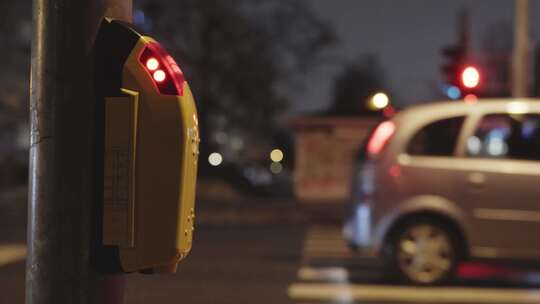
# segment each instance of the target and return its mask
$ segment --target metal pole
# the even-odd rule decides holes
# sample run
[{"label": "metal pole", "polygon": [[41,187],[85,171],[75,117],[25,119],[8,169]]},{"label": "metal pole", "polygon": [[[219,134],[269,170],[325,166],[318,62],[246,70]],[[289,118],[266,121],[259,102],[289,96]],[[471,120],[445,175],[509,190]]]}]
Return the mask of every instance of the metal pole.
[{"label": "metal pole", "polygon": [[528,72],[529,50],[529,15],[528,11],[529,7],[529,0],[515,0],[515,11],[514,48],[512,66],[512,97],[527,97],[529,94],[528,90],[529,86]]},{"label": "metal pole", "polygon": [[31,132],[28,232],[28,252],[26,276],[26,304],[37,304],[121,303],[123,291],[117,291],[123,285],[122,279],[98,274],[90,264],[90,256],[95,236],[92,216],[96,200],[94,189],[95,173],[94,99],[92,76],[92,47],[99,24],[105,14],[129,21],[131,17],[131,0],[33,0],[34,34],[32,44],[32,60],[30,110]]},{"label": "metal pole", "polygon": [[533,92],[532,96],[536,97],[540,97],[540,45],[536,45],[534,49],[534,66],[533,87]]}]

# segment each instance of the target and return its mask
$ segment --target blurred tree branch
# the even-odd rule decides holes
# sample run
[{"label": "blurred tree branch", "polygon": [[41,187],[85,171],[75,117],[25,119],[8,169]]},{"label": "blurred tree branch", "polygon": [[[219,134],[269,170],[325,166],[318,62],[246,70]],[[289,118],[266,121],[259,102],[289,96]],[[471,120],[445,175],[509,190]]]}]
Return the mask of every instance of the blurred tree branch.
[{"label": "blurred tree branch", "polygon": [[287,101],[278,88],[296,76],[307,71],[318,62],[321,52],[334,43],[336,39],[333,31],[329,26],[314,15],[305,1],[241,0],[184,0],[170,1],[140,0],[137,4],[149,18],[154,33],[175,55],[187,76],[196,97],[199,109],[203,135],[208,140],[215,130],[228,130],[234,128],[240,128],[262,136],[268,135],[275,123],[275,119],[278,114],[286,109]]},{"label": "blurred tree branch", "polygon": [[335,79],[333,101],[326,114],[342,116],[367,115],[380,115],[380,113],[369,110],[367,106],[368,100],[371,96],[379,91],[384,90],[388,93],[383,80],[383,75],[379,60],[374,54],[368,54],[361,57],[356,61],[345,65],[342,73]]},{"label": "blurred tree branch", "polygon": [[0,110],[3,114],[14,115],[27,119],[27,114],[29,93],[30,55],[31,21],[31,1],[27,0],[23,1],[13,0],[2,0],[0,3],[0,38],[2,38],[2,48],[0,48],[0,58],[2,58],[2,69],[0,69]]}]

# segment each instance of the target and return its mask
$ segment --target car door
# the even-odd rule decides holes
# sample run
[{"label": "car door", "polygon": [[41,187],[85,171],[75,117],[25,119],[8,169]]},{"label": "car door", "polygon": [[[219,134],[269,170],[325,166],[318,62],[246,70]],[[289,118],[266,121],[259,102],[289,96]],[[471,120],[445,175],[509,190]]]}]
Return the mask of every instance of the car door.
[{"label": "car door", "polygon": [[427,197],[440,198],[449,202],[457,202],[459,198],[457,179],[455,172],[458,161],[456,157],[456,148],[464,123],[467,118],[465,115],[456,115],[435,120],[423,126],[417,131],[413,135],[407,144],[406,150],[406,154],[400,156],[400,160],[403,188],[402,186],[403,196],[409,199],[413,199],[416,197]]},{"label": "car door", "polygon": [[475,126],[465,138],[462,177],[462,191],[464,206],[468,207],[471,217],[471,252],[474,256],[496,258],[540,258],[540,114],[520,114],[498,113],[482,115],[477,121]]}]

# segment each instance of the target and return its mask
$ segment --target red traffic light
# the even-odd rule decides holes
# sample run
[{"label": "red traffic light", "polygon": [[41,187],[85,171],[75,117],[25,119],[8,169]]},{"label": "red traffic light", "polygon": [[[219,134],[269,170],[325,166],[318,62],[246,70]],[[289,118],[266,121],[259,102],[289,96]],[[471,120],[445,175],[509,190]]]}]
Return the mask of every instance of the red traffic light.
[{"label": "red traffic light", "polygon": [[461,76],[461,81],[462,85],[466,88],[472,89],[477,87],[479,85],[480,81],[480,74],[478,70],[478,69],[473,66],[468,66],[462,71]]}]

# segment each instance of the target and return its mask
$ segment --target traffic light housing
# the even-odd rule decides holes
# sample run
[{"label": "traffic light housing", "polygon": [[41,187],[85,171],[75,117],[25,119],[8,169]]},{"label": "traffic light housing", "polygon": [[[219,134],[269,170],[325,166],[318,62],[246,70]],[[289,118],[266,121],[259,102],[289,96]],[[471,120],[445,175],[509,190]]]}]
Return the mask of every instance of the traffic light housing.
[{"label": "traffic light housing", "polygon": [[199,138],[198,120],[193,96],[181,70],[172,57],[154,39],[140,34],[127,23],[106,19],[102,24],[95,46],[95,79],[97,95],[98,138],[100,138],[97,163],[100,170],[97,192],[100,219],[99,228],[99,267],[107,271],[133,272],[138,271],[167,273],[176,271],[177,263],[187,255],[191,248],[195,212],[194,207]]},{"label": "traffic light housing", "polygon": [[478,95],[482,78],[478,67],[470,63],[467,57],[467,51],[465,45],[456,45],[448,47],[442,49],[442,54],[446,59],[445,63],[441,66],[441,71],[443,75],[447,95],[451,98],[454,99],[467,96]]},{"label": "traffic light housing", "polygon": [[462,70],[462,68],[466,61],[467,51],[465,45],[452,45],[454,46],[449,46],[442,49],[442,56],[446,59],[441,67],[441,71],[443,75],[444,81],[447,85],[451,85],[453,86],[460,87],[460,73]]}]

